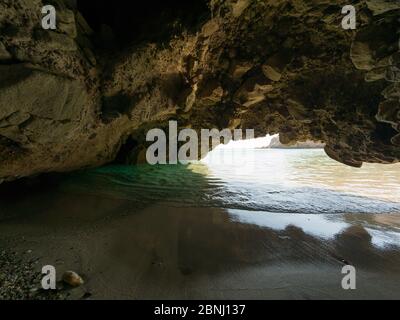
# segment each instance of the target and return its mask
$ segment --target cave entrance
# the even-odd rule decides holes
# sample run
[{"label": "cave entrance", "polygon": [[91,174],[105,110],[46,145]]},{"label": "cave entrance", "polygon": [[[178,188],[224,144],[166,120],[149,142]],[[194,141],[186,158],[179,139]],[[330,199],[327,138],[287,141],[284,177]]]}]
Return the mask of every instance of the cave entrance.
[{"label": "cave entrance", "polygon": [[77,7],[92,28],[95,32],[95,43],[100,46],[104,45],[104,38],[114,37],[115,43],[120,47],[142,42],[161,42],[169,40],[173,36],[183,31],[181,30],[195,31],[202,21],[209,16],[208,0],[175,0],[137,1],[115,0],[114,1],[102,0],[95,1],[77,0]]}]

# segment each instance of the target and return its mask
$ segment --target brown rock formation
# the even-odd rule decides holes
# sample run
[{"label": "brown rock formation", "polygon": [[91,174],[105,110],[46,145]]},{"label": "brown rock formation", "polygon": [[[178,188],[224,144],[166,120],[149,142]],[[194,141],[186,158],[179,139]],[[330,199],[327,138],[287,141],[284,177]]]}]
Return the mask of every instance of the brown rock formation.
[{"label": "brown rock formation", "polygon": [[41,24],[43,0],[0,0],[0,179],[8,180],[44,172],[73,170],[81,167],[102,165],[113,160],[135,162],[145,147],[145,131],[149,128],[166,126],[168,120],[178,120],[181,127],[204,128],[254,128],[259,135],[280,133],[281,143],[310,140],[322,141],[329,156],[341,162],[358,167],[364,162],[394,163],[400,161],[400,83],[399,22],[400,2],[391,0],[356,0],[357,30],[341,29],[341,10],[347,1],[303,0],[225,0],[167,1],[139,3],[125,1],[47,0],[57,8],[57,30],[42,30]]},{"label": "brown rock formation", "polygon": [[298,142],[290,144],[282,144],[280,141],[278,136],[274,136],[271,140],[270,144],[266,147],[264,148],[279,149],[321,149],[325,147],[325,144],[320,142],[312,141],[308,141]]}]

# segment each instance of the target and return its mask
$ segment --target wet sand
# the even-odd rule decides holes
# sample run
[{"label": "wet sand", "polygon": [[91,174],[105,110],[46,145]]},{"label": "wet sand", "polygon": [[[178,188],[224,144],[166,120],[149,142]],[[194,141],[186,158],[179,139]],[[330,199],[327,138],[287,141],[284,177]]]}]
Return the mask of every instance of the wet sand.
[{"label": "wet sand", "polygon": [[[10,200],[2,203],[0,211],[0,250],[13,251],[22,262],[15,263],[15,273],[21,274],[22,263],[34,260],[35,264],[27,264],[37,275],[43,265],[50,264],[56,266],[58,279],[66,269],[76,271],[86,280],[82,287],[49,298],[132,299],[395,299],[400,298],[400,247],[394,243],[384,246],[377,246],[368,228],[392,232],[400,229],[400,215],[345,214],[326,217],[334,220],[333,226],[340,224],[343,228],[331,237],[315,234],[307,224],[313,224],[311,217],[299,224],[294,215],[281,218],[287,222],[279,227],[246,218],[256,213],[208,208],[177,208],[168,203],[155,203],[144,208],[137,208],[134,202],[95,196],[60,192],[50,196],[40,193],[24,197],[18,201]],[[357,289],[345,291],[341,286],[341,268],[348,263],[357,268]],[[264,220],[280,221],[280,214],[262,212]],[[39,282],[26,273],[27,281],[33,281],[32,286],[39,287]],[[3,277],[13,277],[11,273]],[[26,298],[22,292],[20,298]]]}]

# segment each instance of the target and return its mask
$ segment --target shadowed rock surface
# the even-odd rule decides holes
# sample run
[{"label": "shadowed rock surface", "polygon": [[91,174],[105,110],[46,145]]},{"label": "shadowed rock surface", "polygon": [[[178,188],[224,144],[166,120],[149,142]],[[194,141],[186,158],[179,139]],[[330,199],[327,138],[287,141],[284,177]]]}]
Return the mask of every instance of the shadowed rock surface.
[{"label": "shadowed rock surface", "polygon": [[0,1],[0,180],[8,180],[48,172],[73,170],[84,167],[99,166],[112,161],[135,163],[144,157],[146,129],[166,127],[169,120],[177,120],[181,127],[202,128],[255,128],[257,136],[279,133],[283,144],[309,140],[326,143],[325,151],[331,158],[357,168],[364,162],[392,163],[400,161],[400,73],[399,26],[400,2],[391,0],[354,0],[357,11],[357,30],[343,30],[341,9],[347,1],[303,0],[229,0],[195,1],[189,6],[187,1],[158,1],[144,4],[122,1],[49,0],[57,9],[57,30],[42,30],[41,25],[41,0]]}]

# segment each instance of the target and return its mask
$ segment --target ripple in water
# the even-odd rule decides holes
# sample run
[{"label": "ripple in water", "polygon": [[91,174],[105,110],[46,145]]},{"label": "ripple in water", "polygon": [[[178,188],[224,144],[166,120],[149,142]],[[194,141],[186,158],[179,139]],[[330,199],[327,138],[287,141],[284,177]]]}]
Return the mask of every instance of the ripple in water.
[{"label": "ripple in water", "polygon": [[[367,164],[361,169],[347,167],[328,158],[322,150],[285,150],[257,149],[237,150],[233,149],[214,152],[202,162],[188,165],[167,165],[111,166],[72,174],[63,187],[69,191],[93,194],[132,201],[138,206],[146,206],[156,203],[167,203],[172,206],[214,207],[218,208],[287,213],[315,214],[322,213],[400,213],[400,165],[387,165]],[[221,152],[224,152],[222,164],[221,160]]]}]

